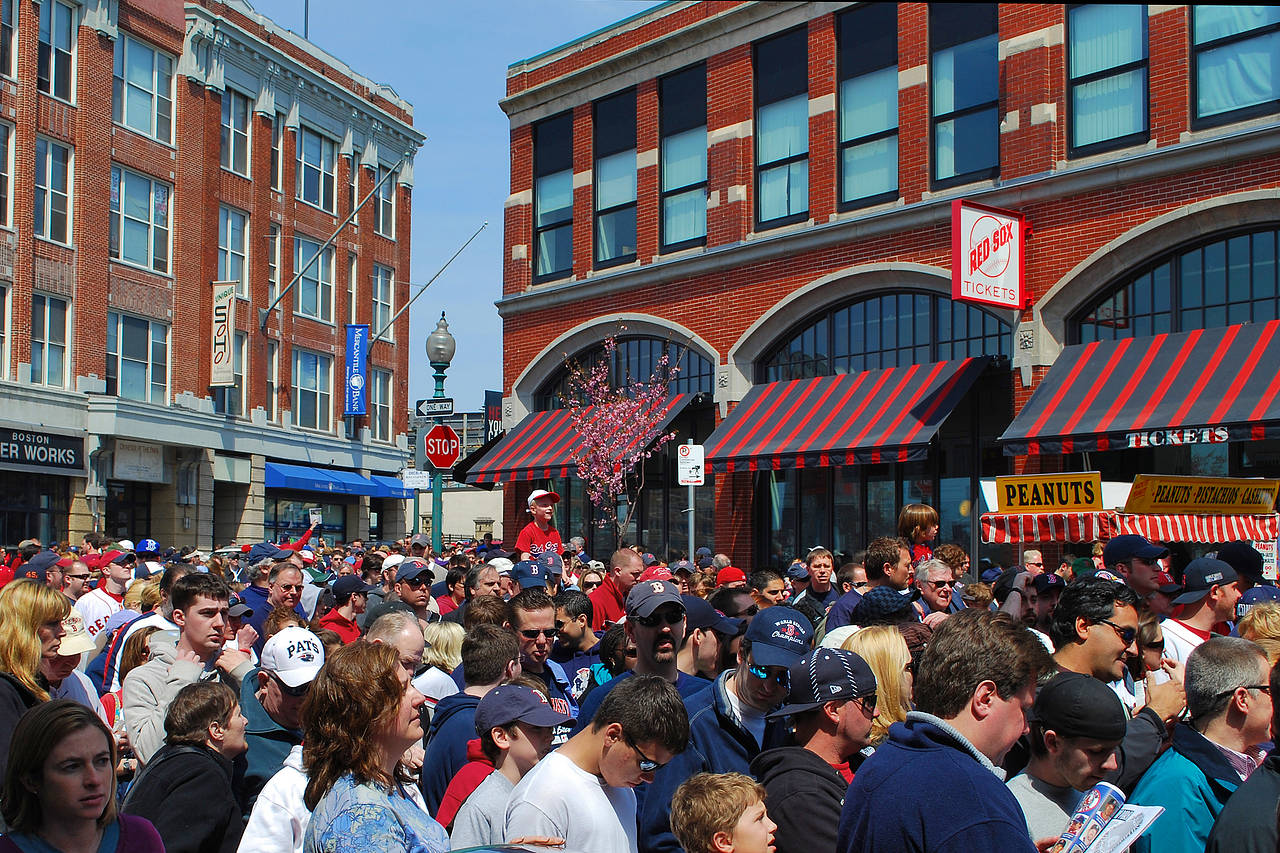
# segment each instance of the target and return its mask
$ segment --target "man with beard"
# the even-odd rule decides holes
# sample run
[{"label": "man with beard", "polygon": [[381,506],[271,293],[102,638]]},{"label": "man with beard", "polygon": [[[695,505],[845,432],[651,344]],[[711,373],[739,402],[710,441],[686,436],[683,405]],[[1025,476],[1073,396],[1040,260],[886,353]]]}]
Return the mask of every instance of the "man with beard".
[{"label": "man with beard", "polygon": [[636,662],[633,670],[626,671],[586,694],[574,733],[589,725],[596,710],[609,692],[624,680],[635,675],[657,675],[672,683],[683,699],[709,686],[710,681],[680,671],[677,662],[679,650],[683,643],[686,627],[686,611],[684,601],[676,585],[669,581],[655,580],[637,583],[628,594],[626,602],[626,618],[623,624],[628,638],[636,647]]}]

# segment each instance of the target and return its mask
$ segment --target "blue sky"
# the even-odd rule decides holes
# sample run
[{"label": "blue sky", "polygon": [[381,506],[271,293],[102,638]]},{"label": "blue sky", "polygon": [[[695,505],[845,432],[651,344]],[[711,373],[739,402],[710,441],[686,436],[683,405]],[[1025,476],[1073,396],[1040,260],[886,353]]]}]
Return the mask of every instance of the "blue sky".
[{"label": "blue sky", "polygon": [[[411,308],[410,375],[409,405],[430,394],[433,386],[425,355],[425,340],[444,309],[458,344],[445,386],[458,411],[481,409],[484,389],[501,389],[501,322],[493,303],[501,293],[504,201],[509,193],[508,120],[496,103],[505,93],[506,66],[567,42],[654,5],[653,0],[360,0],[354,5],[333,0],[311,0],[309,39],[369,78],[390,86],[415,106],[415,126],[428,137],[415,159],[412,221],[411,294],[417,291],[486,219],[490,224]],[[250,0],[255,9],[285,27],[302,34],[304,0]]]}]

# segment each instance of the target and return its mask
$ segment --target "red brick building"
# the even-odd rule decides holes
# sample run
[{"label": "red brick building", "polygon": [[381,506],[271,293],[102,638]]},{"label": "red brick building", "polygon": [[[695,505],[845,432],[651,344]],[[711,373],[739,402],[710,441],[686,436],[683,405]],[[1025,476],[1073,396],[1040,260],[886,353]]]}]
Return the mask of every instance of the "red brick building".
[{"label": "red brick building", "polygon": [[[803,458],[803,448],[735,467],[713,458],[716,474],[698,493],[698,539],[746,566],[785,560],[817,545],[852,551],[893,530],[899,506],[921,500],[940,509],[943,540],[998,559],[1009,555],[979,545],[976,518],[985,507],[979,480],[1018,470],[1101,470],[1109,480],[1147,472],[1252,475],[1280,471],[1280,445],[1255,428],[1252,441],[1121,449],[1113,441],[1054,445],[1075,452],[1011,456],[998,442],[1057,360],[1079,358],[1075,345],[1269,321],[1280,315],[1275,258],[1280,212],[1280,85],[1258,64],[1280,23],[1280,13],[1241,7],[772,3],[667,3],[510,67],[504,108],[511,123],[511,194],[507,202],[503,295],[505,423],[513,431],[529,413],[554,406],[565,356],[589,354],[609,332],[632,340],[619,370],[643,371],[663,346],[689,350],[681,389],[702,395],[673,422],[679,439],[706,440],[755,386],[984,357],[981,375],[922,435],[926,443],[850,464]],[[961,198],[1019,212],[1034,229],[1026,247],[1027,309],[1005,311],[951,300],[951,203]],[[669,455],[649,471],[634,535],[652,550],[684,547],[683,496]],[[559,516],[565,537],[592,529],[579,486],[552,465],[524,469],[518,453],[490,465],[519,487],[508,490],[505,524],[517,525],[527,491],[539,476],[574,495]],[[866,384],[826,414],[848,422],[918,400],[906,379],[902,389]],[[1092,390],[1091,399],[1119,392],[1110,382]],[[1207,426],[1189,417],[1167,426]]]},{"label": "red brick building", "polygon": [[[344,418],[346,323],[370,324],[375,335],[407,300],[413,155],[422,142],[407,101],[238,1],[185,4],[174,0],[5,2],[0,40],[0,138],[4,163],[0,271],[5,336],[0,361],[8,457],[0,462],[0,509],[4,544],[32,535],[74,541],[93,528],[115,537],[201,545],[295,534],[306,527],[309,507],[322,506],[326,533],[335,538],[397,534],[404,525],[401,495],[387,479],[403,467],[406,445],[408,315],[404,315],[368,350],[368,415]],[[235,290],[232,385],[213,385],[213,282],[228,282]],[[386,174],[398,169],[330,244],[329,238]],[[262,323],[261,314],[301,270],[301,278]],[[41,447],[61,449],[57,465]]]}]

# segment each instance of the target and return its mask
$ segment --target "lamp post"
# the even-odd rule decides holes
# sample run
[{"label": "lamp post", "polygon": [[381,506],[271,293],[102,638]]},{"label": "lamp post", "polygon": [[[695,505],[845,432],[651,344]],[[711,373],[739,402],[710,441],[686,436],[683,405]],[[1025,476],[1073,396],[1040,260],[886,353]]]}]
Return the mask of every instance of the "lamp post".
[{"label": "lamp post", "polygon": [[[449,331],[443,310],[436,328],[426,339],[426,352],[429,364],[432,368],[435,385],[432,399],[445,398],[444,387],[445,373],[455,353],[457,341]],[[442,549],[442,472],[434,471],[432,479],[432,528],[431,535],[433,554],[438,555]],[[418,435],[418,443],[421,448],[422,435]],[[434,422],[439,422],[440,418],[434,418]]]}]

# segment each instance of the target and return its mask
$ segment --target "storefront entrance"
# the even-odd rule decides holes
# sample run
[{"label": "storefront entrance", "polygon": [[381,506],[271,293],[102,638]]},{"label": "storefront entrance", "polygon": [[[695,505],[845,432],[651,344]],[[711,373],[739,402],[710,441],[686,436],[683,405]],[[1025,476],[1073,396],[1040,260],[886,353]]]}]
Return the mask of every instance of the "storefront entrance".
[{"label": "storefront entrance", "polygon": [[57,543],[67,538],[70,478],[56,476],[39,476],[28,473],[0,472],[0,545],[12,547],[24,539],[34,537],[44,544]]}]

